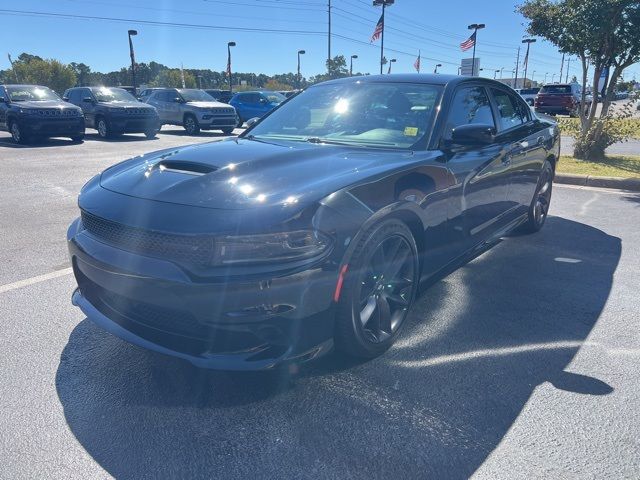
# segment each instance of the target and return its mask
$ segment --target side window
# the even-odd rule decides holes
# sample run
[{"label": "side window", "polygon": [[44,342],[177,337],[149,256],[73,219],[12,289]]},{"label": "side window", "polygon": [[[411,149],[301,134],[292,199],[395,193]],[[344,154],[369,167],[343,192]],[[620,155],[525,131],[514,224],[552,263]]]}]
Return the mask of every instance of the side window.
[{"label": "side window", "polygon": [[501,131],[516,127],[528,121],[528,115],[526,111],[523,111],[522,105],[513,97],[505,91],[496,89],[491,89],[491,91],[496,103],[498,111],[498,123]]},{"label": "side window", "polygon": [[465,87],[456,91],[451,104],[446,124],[445,123],[444,139],[450,139],[454,128],[462,125],[473,124],[485,124],[495,126],[494,120],[488,97],[483,87]]}]

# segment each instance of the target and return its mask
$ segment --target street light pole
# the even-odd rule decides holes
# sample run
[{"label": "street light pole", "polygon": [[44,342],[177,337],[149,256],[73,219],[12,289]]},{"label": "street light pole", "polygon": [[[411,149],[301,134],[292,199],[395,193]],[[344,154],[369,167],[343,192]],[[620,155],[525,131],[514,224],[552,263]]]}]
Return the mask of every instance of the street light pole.
[{"label": "street light pole", "polygon": [[526,82],[527,78],[527,74],[529,59],[529,55],[530,47],[531,43],[535,43],[536,41],[537,40],[532,38],[522,39],[522,43],[526,43],[527,45],[527,49],[525,57],[526,61],[525,62],[525,68],[523,81],[523,88],[526,88],[526,84],[524,82]]},{"label": "street light pole", "polygon": [[441,64],[436,64],[434,70],[434,74],[437,74],[437,70],[439,66],[440,67],[443,65]]},{"label": "street light pole", "polygon": [[498,72],[502,72],[500,71],[502,70],[498,69],[494,71],[494,79],[496,79],[497,75]]},{"label": "street light pole", "polygon": [[396,62],[398,60],[394,58],[389,60],[389,65],[387,74],[390,74],[391,72],[392,64]]},{"label": "street light pole", "polygon": [[380,74],[383,75],[384,55],[384,44],[385,22],[385,10],[387,5],[393,5],[396,0],[373,0],[373,6],[382,6],[382,14],[381,18],[382,24],[381,39],[380,62]]},{"label": "street light pole", "polygon": [[297,85],[299,90],[300,88],[301,81],[300,66],[300,55],[302,55],[306,53],[306,51],[304,50],[299,50],[297,53]]},{"label": "street light pole", "polygon": [[485,24],[475,24],[475,23],[468,26],[469,31],[470,30],[474,30],[474,41],[472,59],[472,75],[475,76],[476,68],[475,61],[475,57],[477,41],[477,30],[485,28]]},{"label": "street light pole", "polygon": [[548,72],[545,72],[543,83],[544,84],[546,84],[546,80],[548,75]]},{"label": "street light pole", "polygon": [[231,47],[235,47],[236,46],[236,42],[231,41],[233,42],[228,42],[227,47],[228,45],[228,56],[227,69],[227,73],[229,77],[229,93],[233,93],[232,87],[233,83],[232,70],[231,65]]},{"label": "street light pole", "polygon": [[128,36],[130,51],[131,64],[132,74],[132,85],[135,93],[136,90],[136,86],[135,63],[135,58],[132,37],[137,35],[137,30],[128,30]]},{"label": "street light pole", "polygon": [[358,59],[358,55],[351,55],[350,60],[350,69],[349,71],[351,77],[353,74],[353,61],[354,59]]}]

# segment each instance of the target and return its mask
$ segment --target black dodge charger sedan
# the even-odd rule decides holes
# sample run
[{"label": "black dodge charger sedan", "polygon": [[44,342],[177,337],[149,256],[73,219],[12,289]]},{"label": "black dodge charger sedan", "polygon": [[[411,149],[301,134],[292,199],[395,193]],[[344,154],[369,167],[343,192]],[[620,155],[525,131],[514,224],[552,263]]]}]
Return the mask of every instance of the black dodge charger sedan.
[{"label": "black dodge charger sedan", "polygon": [[79,196],[80,217],[68,229],[68,245],[78,286],[71,299],[90,319],[116,336],[143,347],[188,360],[197,366],[224,369],[267,369],[283,363],[313,359],[333,347],[355,356],[374,357],[387,350],[398,336],[422,282],[465,259],[516,227],[533,233],[543,227],[549,207],[560,139],[557,127],[536,117],[522,98],[510,88],[489,79],[435,75],[385,75],[340,79],[310,87],[255,123],[240,137],[214,143],[171,149],[136,157],[109,168],[86,183]]}]

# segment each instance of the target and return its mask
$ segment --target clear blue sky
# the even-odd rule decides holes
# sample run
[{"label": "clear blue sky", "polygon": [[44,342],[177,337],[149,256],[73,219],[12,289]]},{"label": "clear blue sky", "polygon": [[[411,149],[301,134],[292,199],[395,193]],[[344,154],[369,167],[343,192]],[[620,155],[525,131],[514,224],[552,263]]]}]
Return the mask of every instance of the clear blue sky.
[{"label": "clear blue sky", "polygon": [[[68,62],[84,62],[97,71],[115,70],[129,63],[126,31],[131,27],[140,33],[134,40],[137,61],[146,62],[153,60],[173,67],[226,69],[226,42],[232,40],[238,42],[233,51],[233,67],[235,71],[272,74],[295,71],[297,49],[305,49],[307,53],[302,60],[302,74],[308,76],[323,72],[327,53],[327,0],[22,0],[18,2],[1,1],[0,9],[127,19],[122,21],[43,16],[24,13],[19,15],[0,12],[4,27],[0,30],[0,69],[9,68],[6,52],[16,56],[24,52]],[[494,70],[504,68],[504,77],[510,77],[515,64],[516,52],[524,33],[523,18],[514,12],[516,0],[473,1],[469,0],[396,0],[396,4],[388,8],[385,38],[386,58],[397,58],[393,72],[412,72],[417,51],[421,49],[423,72],[433,71],[434,63],[441,63],[440,72],[456,73],[461,58],[471,55],[460,52],[459,44],[469,36],[467,24],[484,23],[488,26],[479,32],[477,53],[485,76],[493,76]],[[380,8],[373,8],[369,0],[333,0],[332,55],[359,55],[353,70],[377,74],[379,67],[379,41],[369,46],[369,39],[380,14]],[[561,57],[552,45],[539,39],[531,48],[528,77],[535,71],[535,79],[541,81],[545,73],[559,73]],[[300,33],[237,31],[238,28],[315,32]],[[189,24],[193,26],[153,25],[142,21]],[[579,74],[576,62],[571,65],[571,74]],[[200,28],[192,25],[223,27],[229,29]],[[636,64],[628,76],[637,71],[640,80],[640,68]]]}]

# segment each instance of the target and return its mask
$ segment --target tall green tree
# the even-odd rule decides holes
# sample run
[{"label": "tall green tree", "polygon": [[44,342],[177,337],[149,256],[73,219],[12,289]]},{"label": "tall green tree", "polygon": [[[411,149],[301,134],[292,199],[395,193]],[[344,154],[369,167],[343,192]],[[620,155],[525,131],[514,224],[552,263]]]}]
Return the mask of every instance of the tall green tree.
[{"label": "tall green tree", "polygon": [[[609,110],[617,82],[625,68],[640,60],[640,3],[636,0],[528,0],[517,8],[528,21],[528,34],[545,38],[558,47],[560,51],[579,57],[582,68],[582,84],[587,85],[589,70],[592,69],[592,82],[594,94],[601,90],[600,77],[605,68],[610,67],[610,77],[600,115],[596,119],[596,108],[591,108],[587,114],[583,108],[580,112],[580,134],[576,140],[575,157],[592,159],[604,156],[604,149],[624,133],[613,131]],[[586,92],[583,88],[581,105],[586,105]]]},{"label": "tall green tree", "polygon": [[43,59],[39,57],[27,54],[21,54],[14,63],[12,68],[13,76],[17,77],[21,83],[34,84],[46,86],[61,94],[68,88],[73,87],[76,83],[76,74],[71,66],[62,63],[53,59]]}]

